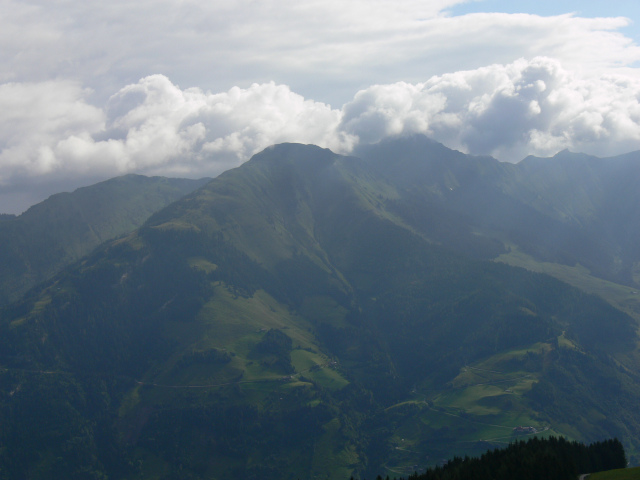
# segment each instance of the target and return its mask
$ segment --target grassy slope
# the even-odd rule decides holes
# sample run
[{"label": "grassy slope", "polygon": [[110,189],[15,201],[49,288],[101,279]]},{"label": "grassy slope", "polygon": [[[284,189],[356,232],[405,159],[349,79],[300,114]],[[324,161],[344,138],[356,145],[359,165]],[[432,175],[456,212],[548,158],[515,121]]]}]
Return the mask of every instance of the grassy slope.
[{"label": "grassy slope", "polygon": [[[164,327],[167,336],[178,342],[173,355],[164,363],[155,365],[141,380],[143,388],[136,388],[129,393],[120,411],[124,423],[136,424],[127,420],[137,418],[148,404],[161,408],[186,408],[194,402],[215,405],[224,405],[230,403],[220,399],[227,395],[248,407],[255,407],[269,415],[274,411],[273,399],[306,394],[312,407],[320,406],[326,402],[315,393],[319,390],[339,391],[350,384],[323,350],[313,332],[312,322],[318,320],[318,315],[340,325],[347,311],[327,295],[309,296],[296,312],[263,290],[240,295],[222,281],[214,282],[210,299],[202,307],[192,323],[168,322]],[[220,188],[216,181],[188,200],[151,219],[148,226],[162,235],[183,231],[198,232],[224,232],[224,240],[268,268],[278,268],[281,262],[291,261],[293,252],[308,259],[322,271],[332,273],[326,257],[313,237],[308,208],[289,213],[282,205],[288,193],[275,184],[273,176],[266,177],[259,167],[253,170],[230,172]],[[310,463],[296,460],[299,456],[291,451],[289,468],[293,474],[306,476],[310,467],[313,472],[348,477],[359,460],[358,453],[343,437],[341,424],[336,417],[324,426],[311,455]],[[271,329],[277,329],[291,339],[292,349],[290,355],[292,371],[285,372],[255,355],[255,348]],[[231,355],[231,362],[217,367],[195,365],[184,367],[181,360],[192,351],[204,351],[216,348]],[[219,268],[209,257],[197,256],[186,259],[190,266],[207,274],[215,274]],[[235,467],[230,462],[219,459],[222,472]],[[252,461],[260,463],[262,452],[254,450],[250,454]],[[267,189],[256,193],[260,186]],[[339,274],[335,282],[340,285]]]},{"label": "grassy slope", "polygon": [[[540,418],[538,412],[534,411],[523,396],[542,373],[512,366],[515,360],[522,360],[529,353],[543,354],[551,349],[550,345],[542,343],[530,347],[501,353],[476,364],[464,367],[445,389],[431,387],[427,385],[415,387],[412,399],[394,406],[388,410],[398,409],[403,413],[399,425],[390,440],[395,452],[385,466],[391,474],[407,474],[436,465],[444,459],[454,455],[480,455],[489,448],[499,447],[516,439],[532,435],[545,437],[564,433]],[[536,433],[513,431],[519,426],[536,428]],[[427,457],[422,452],[429,449],[440,454]],[[427,438],[438,439],[430,445],[424,443]]]},{"label": "grassy slope", "polygon": [[[153,443],[162,432],[187,443],[161,447],[174,456],[187,455],[191,447],[208,459],[207,467],[228,473],[242,465],[261,465],[280,460],[292,475],[322,474],[331,478],[348,477],[362,460],[363,437],[349,437],[362,413],[348,410],[348,391],[354,384],[378,379],[377,393],[386,388],[402,400],[386,409],[384,439],[390,474],[431,465],[455,453],[482,453],[490,446],[514,438],[514,426],[535,426],[546,434],[557,433],[556,426],[547,424],[523,397],[541,376],[541,369],[523,367],[518,363],[530,354],[546,355],[552,344],[541,342],[504,351],[494,351],[454,372],[448,384],[434,383],[434,373],[425,368],[413,392],[405,392],[393,369],[392,352],[385,343],[397,330],[406,329],[396,340],[403,342],[413,337],[428,313],[435,322],[432,330],[423,331],[416,345],[437,348],[437,329],[455,321],[461,326],[450,332],[460,353],[459,339],[492,318],[503,325],[508,321],[492,314],[507,299],[515,319],[530,319],[519,314],[534,301],[493,281],[483,266],[452,260],[440,250],[424,254],[426,242],[384,208],[385,200],[393,197],[393,189],[384,190],[360,176],[358,189],[351,182],[356,167],[340,164],[340,159],[317,148],[304,165],[282,162],[267,151],[252,167],[230,172],[192,196],[154,216],[140,233],[122,241],[143,252],[131,261],[128,256],[114,257],[116,274],[105,284],[112,289],[119,284],[133,297],[157,294],[164,286],[165,269],[149,270],[154,276],[127,288],[127,276],[156,261],[186,240],[194,240],[194,252],[175,254],[182,268],[205,275],[210,289],[192,319],[166,315],[174,299],[171,292],[140,314],[154,319],[154,332],[167,341],[172,353],[143,372],[121,401],[119,428],[123,438],[140,438],[137,455],[148,472],[162,471],[161,448]],[[182,415],[205,415],[231,406],[242,407],[243,416],[259,412],[254,424],[265,424],[264,430],[253,430],[228,447],[232,453],[209,456],[198,442],[198,428],[207,443],[225,423],[219,418],[204,418],[216,427],[212,433],[205,430],[206,421],[192,421],[193,433],[171,422]],[[278,426],[297,412],[302,404],[320,425],[311,445],[300,442],[275,452],[276,443],[284,438],[270,436],[269,421]],[[388,294],[389,320],[416,319],[416,325],[389,322],[381,317],[378,325],[358,324],[346,316],[357,311],[356,296],[349,297],[357,287],[362,292]],[[286,371],[255,350],[271,329],[279,330],[291,340],[290,360],[293,371]],[[422,272],[440,268],[459,295],[438,314],[429,311],[429,295],[441,285]],[[229,361],[211,364],[185,363],[193,353],[215,350],[229,354]],[[34,303],[30,316],[36,319],[47,313],[57,298],[53,290]],[[222,247],[232,245],[249,259],[207,245],[220,236]],[[361,370],[331,364],[335,350]],[[537,287],[540,278],[512,272],[513,278]],[[358,336],[343,352],[326,339],[351,341],[349,335]],[[570,339],[560,338],[557,343],[569,351],[573,345]],[[389,328],[387,337],[374,329],[378,327]],[[323,329],[337,332],[334,338],[322,334]],[[296,147],[284,151],[292,156],[301,151]],[[398,281],[396,292],[385,284]],[[247,271],[266,275],[259,280]],[[482,315],[474,315],[476,309],[485,306]],[[444,362],[460,362],[453,355]]]},{"label": "grassy slope", "polygon": [[[532,271],[547,274],[565,282],[585,292],[599,296],[616,308],[626,313],[638,322],[638,328],[640,332],[640,291],[636,288],[618,284],[592,275],[589,270],[579,265],[573,267],[549,262],[542,262],[520,251],[513,245],[509,252],[496,258],[496,261],[523,268]],[[618,352],[616,356],[617,360],[628,369],[635,371],[640,370],[640,342],[635,350],[626,352]]]},{"label": "grassy slope", "polygon": [[518,250],[516,246],[512,245],[509,252],[498,256],[495,260],[509,265],[527,269],[532,271],[550,275],[591,294],[596,294],[610,303],[615,307],[625,312],[640,322],[640,293],[638,289],[599,278],[590,274],[589,270],[579,265],[573,266],[562,265],[557,263],[539,261],[533,257]]},{"label": "grassy slope", "polygon": [[[507,207],[516,205],[516,198],[536,209],[539,225],[556,228],[566,221],[588,225],[600,211],[613,211],[602,203],[620,190],[620,181],[611,181],[608,166],[599,159],[576,157],[539,161],[532,160],[500,170],[495,162],[487,161],[485,166],[494,166],[491,175],[479,168],[482,162],[471,162],[469,158],[441,148],[432,159],[433,149],[425,139],[415,138],[407,142],[391,141],[380,147],[371,147],[372,158],[389,174],[399,176],[400,182],[413,187],[412,192],[430,193],[442,199],[450,190],[452,199],[458,190],[484,194],[480,199],[468,198],[452,208],[464,211],[477,202],[483,205],[484,197],[501,190],[514,198],[501,207],[498,201],[476,211],[475,216],[490,219],[486,224],[478,223],[477,228],[480,235],[496,238],[509,246],[509,252],[498,256],[497,261],[553,276],[591,294],[596,294],[640,322],[640,297],[636,289],[596,277],[584,267],[542,261],[524,253],[508,240],[510,236],[499,230],[506,220],[509,228],[526,228],[526,224],[520,225],[516,220],[530,217],[531,211]],[[538,425],[537,414],[521,397],[542,376],[542,371],[530,372],[519,383],[507,382],[509,375],[519,375],[523,372],[504,370],[494,378],[485,379],[489,385],[465,386],[459,382],[471,371],[471,365],[467,373],[462,373],[452,382],[451,391],[439,392],[424,391],[419,404],[430,397],[432,408],[440,407],[448,418],[447,428],[455,428],[462,437],[474,441],[495,437],[499,441],[511,436],[497,437],[499,431],[486,431],[479,424],[492,415],[495,424],[510,428],[516,423]],[[638,370],[640,354],[636,352],[619,353],[616,358],[630,370]],[[426,234],[438,240],[436,226],[456,217],[428,218]],[[502,361],[509,352],[499,354],[473,366],[478,369]],[[558,339],[559,346],[569,349],[577,348],[562,334]],[[579,436],[575,429],[557,425],[565,435]],[[453,239],[445,242],[456,248],[461,247],[456,242],[461,236],[461,229]],[[550,219],[548,223],[540,222],[539,212]],[[441,428],[440,419],[430,419],[437,428]],[[492,209],[500,212],[496,218],[490,216]],[[634,215],[624,212],[630,218],[620,222],[623,226]],[[456,411],[464,412],[464,416],[453,417]],[[516,410],[525,415],[520,417],[511,414]],[[465,175],[474,169],[478,169],[466,179]],[[426,195],[423,201],[425,206],[430,203]],[[599,415],[595,414],[591,421],[597,422]],[[459,168],[461,163],[467,163],[468,167]],[[625,168],[634,168],[631,161]],[[540,228],[552,237],[551,231]],[[446,166],[440,161],[446,158]],[[573,234],[577,230],[566,230]],[[473,370],[476,377],[479,370]],[[405,168],[397,168],[401,163]]]},{"label": "grassy slope", "polygon": [[[174,348],[175,354],[161,365],[156,365],[142,380],[144,384],[172,385],[177,387],[204,386],[212,388],[236,384],[240,385],[263,382],[276,382],[276,385],[269,385],[267,389],[279,389],[284,374],[267,367],[251,357],[252,349],[270,329],[281,329],[293,342],[292,363],[296,371],[291,376],[291,380],[296,380],[302,374],[327,387],[336,382],[343,386],[348,383],[336,372],[329,368],[330,359],[318,351],[317,340],[309,330],[309,323],[303,318],[291,313],[286,305],[282,305],[263,291],[257,291],[251,298],[239,297],[232,295],[223,283],[217,283],[212,298],[199,312],[195,322],[189,323],[167,322],[164,327],[167,335],[180,343]],[[190,351],[206,351],[212,349],[223,350],[231,355],[232,359],[229,363],[217,369],[179,366],[179,360]],[[241,371],[242,377],[236,378]],[[326,369],[332,373],[322,372]]]},{"label": "grassy slope", "polygon": [[640,466],[635,468],[631,468],[614,470],[603,472],[596,473],[592,474],[587,477],[590,480],[635,480],[640,478]]}]

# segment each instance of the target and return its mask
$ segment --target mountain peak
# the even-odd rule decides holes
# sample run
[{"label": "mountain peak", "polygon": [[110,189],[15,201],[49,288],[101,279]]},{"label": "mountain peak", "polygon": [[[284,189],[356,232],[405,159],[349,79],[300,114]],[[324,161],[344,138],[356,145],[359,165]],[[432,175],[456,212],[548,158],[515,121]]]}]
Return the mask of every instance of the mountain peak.
[{"label": "mountain peak", "polygon": [[334,157],[337,155],[329,149],[320,147],[312,144],[288,143],[282,143],[269,146],[252,157],[250,161],[263,161],[267,160],[276,161],[282,161],[295,159],[299,159],[305,161],[312,160],[316,158],[323,158]]},{"label": "mountain peak", "polygon": [[[610,298],[632,309],[636,289],[633,267],[639,262],[637,200],[633,170],[619,175],[629,182],[603,181],[598,169],[609,162],[541,161],[533,168],[465,155],[418,135],[381,142],[365,158],[344,157],[318,146],[287,143],[271,147],[154,214],[140,230],[101,247],[0,313],[0,356],[3,373],[0,384],[1,445],[0,468],[8,477],[61,478],[94,471],[115,478],[149,478],[160,468],[171,478],[210,475],[238,478],[370,478],[383,468],[392,472],[461,450],[460,435],[469,449],[485,448],[497,424],[510,439],[533,430],[602,437],[622,433],[633,447],[639,444],[638,427],[635,321],[600,298],[578,291],[555,279],[490,260],[495,258],[523,266],[544,266],[594,289],[603,282],[585,277],[587,272],[605,272],[607,280],[628,278],[629,287],[617,286]],[[38,240],[33,249],[46,258],[58,258],[60,246],[101,228],[95,222],[72,228],[76,210],[68,215],[42,215],[37,232],[1,237],[3,274],[22,252],[8,249],[8,239]],[[124,197],[118,188],[99,204],[114,209]],[[141,188],[129,188],[128,205],[144,206]],[[88,219],[106,219],[106,212],[96,207],[86,212]],[[89,210],[97,194],[73,202]],[[53,243],[45,234],[58,232],[72,238]],[[68,422],[46,422],[46,418],[65,418]],[[629,272],[619,273],[619,265],[630,265]]]},{"label": "mountain peak", "polygon": [[521,160],[518,164],[529,165],[545,164],[549,162],[556,162],[560,161],[564,162],[568,162],[592,160],[597,160],[598,157],[582,153],[578,153],[572,152],[568,149],[564,149],[550,157],[541,157],[530,155]]},{"label": "mountain peak", "polygon": [[572,152],[568,149],[564,149],[552,157],[553,159],[570,160],[580,160],[593,159],[597,158],[597,157],[583,153],[578,153]]},{"label": "mountain peak", "polygon": [[333,164],[336,159],[340,156],[329,149],[320,147],[315,145],[294,143],[283,143],[273,145],[266,148],[253,156],[243,165],[250,168],[257,167],[258,169],[288,166],[292,166],[296,169],[320,168],[324,166]]},{"label": "mountain peak", "polygon": [[447,147],[440,143],[422,134],[411,134],[413,135],[390,137],[386,138],[374,144],[360,145],[355,148],[353,154],[360,157],[365,158],[369,157],[373,154],[379,154],[378,152],[388,155],[390,152],[401,151],[410,151],[420,155],[426,152],[441,154],[449,154],[453,152],[461,153]]}]

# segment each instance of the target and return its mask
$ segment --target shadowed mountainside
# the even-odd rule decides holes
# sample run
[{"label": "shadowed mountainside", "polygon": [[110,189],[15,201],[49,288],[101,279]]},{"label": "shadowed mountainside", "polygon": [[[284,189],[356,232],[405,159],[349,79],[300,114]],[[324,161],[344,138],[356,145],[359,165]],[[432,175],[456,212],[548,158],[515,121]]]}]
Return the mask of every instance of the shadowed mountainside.
[{"label": "shadowed mountainside", "polygon": [[4,221],[0,221],[0,266],[0,305],[17,299],[30,288],[51,276],[67,265],[87,254],[94,248],[105,241],[130,232],[139,226],[154,212],[201,186],[209,180],[170,179],[161,177],[146,177],[138,175],[127,175],[76,190],[72,193],[59,193],[32,207],[19,216],[4,215]]},{"label": "shadowed mountainside", "polygon": [[[607,302],[549,276],[491,261],[526,245],[532,225],[580,237],[585,228],[528,200],[520,167],[460,154],[417,136],[358,152],[363,158],[340,156],[319,147],[289,144],[271,147],[151,216],[142,227],[121,238],[106,243],[2,311],[0,322],[0,468],[10,476],[83,478],[104,475],[114,478],[343,478],[375,474],[405,475],[459,452],[481,453],[491,446],[534,430],[541,435],[561,434],[587,441],[618,436],[634,456],[640,440],[637,321]],[[550,242],[528,252],[540,259],[560,258],[565,246]]]}]

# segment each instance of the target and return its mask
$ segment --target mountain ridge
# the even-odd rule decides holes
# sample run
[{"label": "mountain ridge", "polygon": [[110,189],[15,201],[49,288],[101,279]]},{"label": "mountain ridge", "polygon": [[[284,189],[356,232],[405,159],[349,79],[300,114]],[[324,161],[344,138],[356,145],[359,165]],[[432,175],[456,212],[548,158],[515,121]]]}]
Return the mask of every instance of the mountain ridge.
[{"label": "mountain ridge", "polygon": [[8,218],[0,224],[0,242],[3,246],[0,256],[0,263],[3,267],[0,273],[0,304],[16,299],[39,282],[45,280],[63,267],[87,254],[100,243],[137,228],[153,212],[203,184],[206,180],[169,179],[162,177],[147,177],[131,174],[105,181],[89,187],[80,188],[72,193],[59,193],[30,208],[21,215]]},{"label": "mountain ridge", "polygon": [[[13,445],[19,456],[0,455],[0,466],[16,475],[27,470],[42,472],[40,478],[82,469],[116,478],[171,476],[265,478],[370,476],[405,465],[428,465],[463,448],[483,453],[493,437],[516,438],[513,427],[532,424],[546,435],[562,433],[586,441],[608,436],[622,437],[633,456],[638,449],[640,419],[634,407],[640,392],[637,364],[637,321],[605,302],[548,276],[490,261],[517,248],[518,235],[499,229],[510,222],[470,201],[471,194],[506,185],[494,173],[517,179],[514,166],[499,166],[489,158],[478,162],[439,146],[432,154],[420,137],[390,151],[416,162],[440,161],[438,181],[419,189],[424,170],[397,182],[386,178],[372,159],[341,156],[318,147],[289,144],[272,147],[154,214],[136,231],[107,243],[2,311],[0,319],[0,416],[7,427],[0,435],[0,446]],[[514,216],[525,211],[531,220],[535,208],[513,197],[514,189],[491,193]],[[447,169],[440,155],[453,155],[470,169]],[[53,415],[74,419],[64,426],[35,420]],[[66,449],[74,441],[84,448],[72,463]],[[539,212],[540,225],[564,225]],[[555,244],[542,247],[542,259]]]}]

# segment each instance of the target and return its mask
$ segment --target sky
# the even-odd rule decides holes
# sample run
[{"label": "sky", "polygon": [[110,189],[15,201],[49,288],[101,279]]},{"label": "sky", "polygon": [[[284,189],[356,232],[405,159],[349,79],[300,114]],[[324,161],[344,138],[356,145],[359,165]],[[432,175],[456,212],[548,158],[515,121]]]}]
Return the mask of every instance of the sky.
[{"label": "sky", "polygon": [[0,0],[0,213],[19,213],[50,195],[128,173],[196,178],[216,175],[243,162],[269,145],[284,142],[313,143],[347,155],[357,144],[374,143],[391,136],[421,133],[464,153],[493,156],[502,161],[517,162],[528,155],[551,156],[564,149],[605,157],[640,149],[640,3],[635,0],[583,1],[425,0],[117,0]]}]

